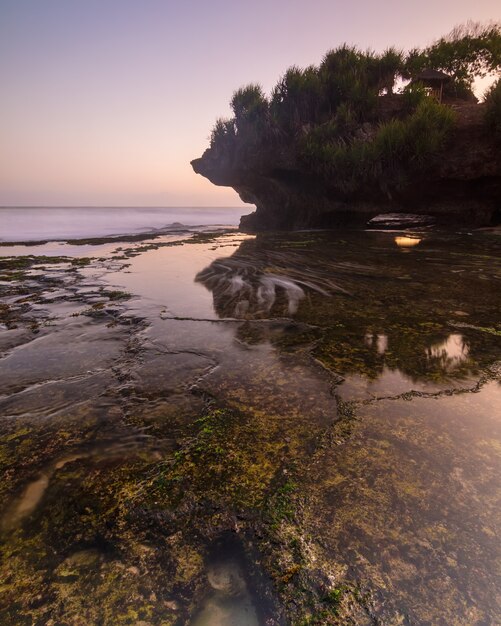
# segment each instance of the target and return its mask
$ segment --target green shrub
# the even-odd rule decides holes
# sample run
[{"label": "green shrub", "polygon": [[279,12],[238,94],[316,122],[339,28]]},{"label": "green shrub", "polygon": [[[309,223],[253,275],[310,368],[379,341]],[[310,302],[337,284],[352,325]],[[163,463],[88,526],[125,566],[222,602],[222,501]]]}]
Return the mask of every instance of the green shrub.
[{"label": "green shrub", "polygon": [[443,98],[453,99],[452,98],[460,100],[467,102],[477,103],[478,101],[474,94],[472,90],[472,85],[464,81],[451,80],[453,81],[448,82],[443,85]]},{"label": "green shrub", "polygon": [[486,109],[485,118],[488,127],[496,134],[497,138],[501,138],[501,79],[497,79],[499,80],[491,86],[484,95],[484,101],[487,105]]},{"label": "green shrub", "polygon": [[402,94],[403,104],[403,110],[408,113],[415,111],[419,104],[427,97],[426,92],[423,86],[419,82],[411,85],[407,85],[404,89]]},{"label": "green shrub", "polygon": [[423,167],[431,156],[433,156],[443,147],[448,135],[454,124],[455,116],[453,110],[446,106],[441,105],[431,98],[427,98],[420,103],[415,112],[406,120],[407,132],[407,140],[409,147],[409,156],[411,161],[417,164],[419,168]]},{"label": "green shrub", "polygon": [[268,118],[269,104],[264,94],[261,86],[257,84],[250,84],[235,91],[230,102],[234,115],[236,132],[245,134],[254,133],[260,133],[264,131]]},{"label": "green shrub", "polygon": [[235,123],[233,119],[227,119],[219,118],[216,122],[211,132],[210,143],[211,148],[217,148],[219,149],[228,148],[234,145],[236,136]]},{"label": "green shrub", "polygon": [[270,106],[272,118],[279,127],[288,133],[293,133],[301,129],[304,124],[315,124],[319,122],[324,104],[324,96],[323,87],[316,68],[312,66],[302,70],[294,66],[288,69],[273,89]]},{"label": "green shrub", "polygon": [[373,110],[379,90],[380,74],[377,58],[371,52],[364,53],[353,47],[343,45],[327,53],[324,57],[319,69],[319,75],[323,85],[325,101],[328,113],[333,114],[341,104],[348,102],[354,112],[363,117]]},{"label": "green shrub", "polygon": [[454,113],[447,107],[443,106],[428,98],[422,101],[417,107],[415,112],[403,120],[394,119],[379,126],[372,140],[339,141],[335,139],[334,129],[326,124],[321,134],[318,129],[308,137],[303,146],[303,159],[311,170],[348,194],[361,190],[366,186],[376,183],[383,192],[390,193],[403,188],[408,180],[409,174],[425,170],[431,160],[442,148],[454,122]]}]

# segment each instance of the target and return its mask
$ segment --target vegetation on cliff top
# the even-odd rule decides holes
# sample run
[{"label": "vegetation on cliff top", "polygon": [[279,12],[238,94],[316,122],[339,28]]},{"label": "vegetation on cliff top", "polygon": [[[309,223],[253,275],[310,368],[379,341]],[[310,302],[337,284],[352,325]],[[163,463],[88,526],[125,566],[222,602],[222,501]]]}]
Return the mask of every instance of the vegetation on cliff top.
[{"label": "vegetation on cliff top", "polygon": [[499,80],[489,88],[486,93],[484,99],[487,106],[486,115],[486,121],[488,125],[498,138],[501,138],[501,79],[497,79]]},{"label": "vegetation on cliff top", "polygon": [[[392,47],[379,54],[371,51],[363,51],[345,44],[327,53],[318,67],[312,66],[303,69],[293,66],[281,77],[268,99],[259,84],[251,84],[236,91],[231,100],[233,118],[217,120],[211,135],[211,150],[216,157],[223,156],[244,164],[265,153],[288,153],[300,168],[348,195],[363,192],[368,185],[373,189],[375,185],[386,194],[402,189],[412,175],[425,172],[443,147],[454,124],[454,116],[451,108],[427,97],[423,86],[414,80],[399,91],[398,104],[392,102],[395,86],[427,69],[442,70],[452,79],[443,86],[445,99],[473,100],[472,86],[475,78],[488,75],[501,67],[501,26],[497,24],[483,25],[469,22],[424,49],[413,49],[406,53]],[[488,120],[493,127],[499,126],[499,89],[491,91],[487,97],[490,104]]]}]

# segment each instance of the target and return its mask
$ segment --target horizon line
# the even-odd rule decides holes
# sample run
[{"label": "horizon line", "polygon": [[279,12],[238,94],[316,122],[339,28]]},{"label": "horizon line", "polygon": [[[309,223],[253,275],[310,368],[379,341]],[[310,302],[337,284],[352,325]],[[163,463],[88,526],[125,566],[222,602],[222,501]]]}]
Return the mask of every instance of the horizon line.
[{"label": "horizon line", "polygon": [[[49,208],[100,208],[107,209],[114,208],[118,209],[125,208],[143,208],[147,209],[160,208],[175,208],[179,209],[188,208],[194,208],[213,209],[217,208],[222,209],[228,209],[247,208],[247,205],[230,206],[212,205],[68,205],[0,205],[0,209],[19,208],[38,208],[42,209]],[[250,204],[249,207],[256,206]]]}]

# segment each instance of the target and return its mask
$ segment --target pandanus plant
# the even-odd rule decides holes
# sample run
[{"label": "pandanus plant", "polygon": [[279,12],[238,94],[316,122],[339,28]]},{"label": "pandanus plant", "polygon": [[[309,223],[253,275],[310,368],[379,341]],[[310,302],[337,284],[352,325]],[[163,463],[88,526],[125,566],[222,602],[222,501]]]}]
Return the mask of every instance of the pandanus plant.
[{"label": "pandanus plant", "polygon": [[237,134],[249,134],[247,133],[263,130],[268,121],[269,105],[267,100],[260,85],[252,83],[235,91],[230,102],[234,115]]},{"label": "pandanus plant", "polygon": [[306,124],[315,124],[319,122],[324,99],[323,88],[317,70],[314,66],[310,66],[303,70],[293,65],[285,73],[273,89],[270,108],[273,121],[286,132],[293,133],[299,130]]}]

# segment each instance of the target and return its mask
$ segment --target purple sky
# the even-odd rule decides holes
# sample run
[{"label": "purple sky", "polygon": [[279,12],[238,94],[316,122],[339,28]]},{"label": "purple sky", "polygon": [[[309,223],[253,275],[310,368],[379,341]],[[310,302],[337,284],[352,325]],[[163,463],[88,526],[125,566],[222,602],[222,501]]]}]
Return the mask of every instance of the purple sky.
[{"label": "purple sky", "polygon": [[468,19],[484,21],[501,19],[501,3],[497,0],[442,0],[398,1],[276,0],[245,2],[221,0],[0,0],[0,205],[60,205],[235,206],[241,203],[234,191],[215,187],[192,171],[188,161],[202,154],[215,118],[229,114],[228,102],[234,89],[248,82],[260,82],[268,93],[287,66],[318,64],[325,52],[343,42],[380,50],[392,44],[405,48],[426,44]]}]

